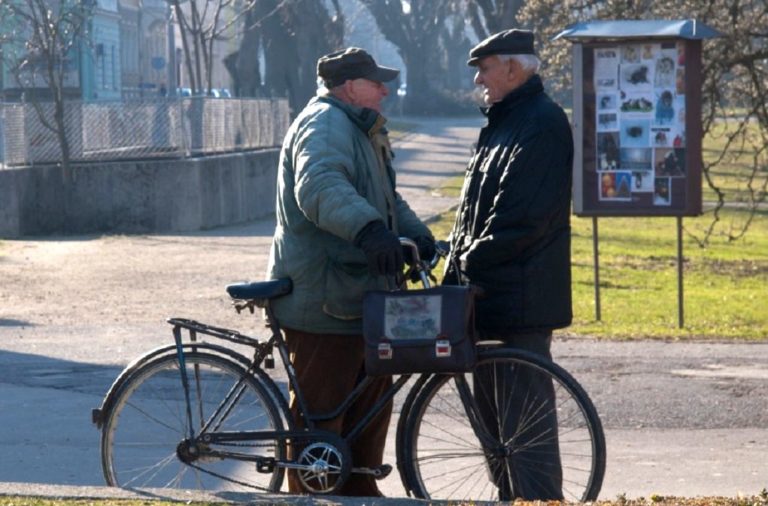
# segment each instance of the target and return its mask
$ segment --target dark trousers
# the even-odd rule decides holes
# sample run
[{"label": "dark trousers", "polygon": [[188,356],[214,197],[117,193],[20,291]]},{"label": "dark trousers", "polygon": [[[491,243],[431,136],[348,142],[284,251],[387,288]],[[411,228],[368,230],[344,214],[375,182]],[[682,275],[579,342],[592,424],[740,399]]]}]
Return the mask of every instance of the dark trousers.
[{"label": "dark trousers", "polygon": [[[314,334],[284,328],[285,338],[301,391],[310,414],[328,413],[334,411],[349,394],[364,375],[364,342],[362,336]],[[351,444],[352,464],[356,467],[376,467],[382,464],[386,438],[392,407],[391,401],[367,426]],[[392,378],[387,376],[375,379],[345,413],[335,419],[316,423],[317,428],[331,431],[340,435],[349,432],[359,420],[371,410],[378,399],[392,384]],[[340,490],[334,494],[346,496],[381,496],[375,480],[371,475],[352,473]],[[295,471],[288,470],[288,490],[293,493],[306,493]],[[293,390],[290,399],[290,410],[299,427],[305,427]]]},{"label": "dark trousers", "polygon": [[[554,387],[550,378],[529,368],[478,366],[474,374],[474,393],[478,406],[479,414],[491,436],[497,441],[505,442],[512,452],[505,456],[496,455],[488,459],[489,473],[499,489],[499,499],[507,501],[517,498],[528,500],[562,500],[562,471],[557,434],[557,422]],[[481,332],[480,340],[500,340],[508,347],[530,351],[550,359],[551,332],[503,335]]]}]

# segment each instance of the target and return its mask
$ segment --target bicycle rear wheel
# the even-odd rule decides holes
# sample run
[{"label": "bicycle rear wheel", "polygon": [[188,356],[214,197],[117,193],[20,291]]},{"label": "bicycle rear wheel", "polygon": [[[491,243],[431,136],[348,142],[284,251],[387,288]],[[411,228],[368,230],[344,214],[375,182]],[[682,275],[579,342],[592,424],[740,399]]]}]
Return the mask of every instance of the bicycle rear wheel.
[{"label": "bicycle rear wheel", "polygon": [[434,376],[418,393],[404,430],[404,467],[409,489],[419,498],[438,500],[486,501],[525,499],[564,499],[570,501],[588,501],[597,499],[605,469],[605,440],[599,417],[586,393],[573,377],[558,365],[527,352],[510,349],[480,350],[475,373]]},{"label": "bicycle rear wheel", "polygon": [[[186,463],[178,456],[185,454],[182,443],[190,434],[188,410],[177,355],[159,356],[140,367],[120,386],[110,412],[105,414],[101,440],[102,467],[107,483],[112,486],[139,488],[172,488],[214,491],[279,490],[283,481],[284,469],[275,467],[267,472],[258,472],[255,462],[203,456]],[[215,413],[219,413],[209,428],[216,431],[262,431],[283,430],[282,418],[262,381],[270,381],[247,373],[241,365],[220,356],[199,351],[185,353],[193,430],[198,434]],[[269,440],[233,443],[217,446],[216,450],[233,451],[253,457],[261,456],[283,459],[285,454],[284,443]],[[234,392],[229,403],[219,408],[230,392]]]}]

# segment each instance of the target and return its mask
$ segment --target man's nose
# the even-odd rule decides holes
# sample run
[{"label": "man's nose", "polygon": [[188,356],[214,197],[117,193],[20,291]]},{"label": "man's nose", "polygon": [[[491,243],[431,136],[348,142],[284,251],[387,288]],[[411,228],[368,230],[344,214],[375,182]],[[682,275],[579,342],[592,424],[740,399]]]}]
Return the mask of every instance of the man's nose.
[{"label": "man's nose", "polygon": [[384,83],[380,83],[380,89],[383,96],[386,97],[389,93],[389,91],[387,87]]},{"label": "man's nose", "polygon": [[481,85],[482,83],[482,79],[480,73],[481,72],[476,72],[474,79],[474,83],[477,85]]}]

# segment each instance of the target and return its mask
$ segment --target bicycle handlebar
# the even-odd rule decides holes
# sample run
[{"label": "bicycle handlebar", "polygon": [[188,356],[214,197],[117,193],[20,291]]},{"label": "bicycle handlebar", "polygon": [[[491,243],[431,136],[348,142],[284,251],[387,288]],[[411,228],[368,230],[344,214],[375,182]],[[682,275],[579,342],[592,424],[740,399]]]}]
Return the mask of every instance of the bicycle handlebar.
[{"label": "bicycle handlebar", "polygon": [[402,246],[411,250],[411,257],[412,261],[408,272],[415,271],[418,275],[420,280],[425,289],[431,287],[431,280],[436,281],[431,275],[431,271],[436,267],[440,259],[447,257],[450,251],[450,245],[445,241],[437,241],[435,244],[436,255],[432,258],[427,260],[422,260],[419,254],[418,247],[415,241],[406,237],[400,237],[399,239]]}]

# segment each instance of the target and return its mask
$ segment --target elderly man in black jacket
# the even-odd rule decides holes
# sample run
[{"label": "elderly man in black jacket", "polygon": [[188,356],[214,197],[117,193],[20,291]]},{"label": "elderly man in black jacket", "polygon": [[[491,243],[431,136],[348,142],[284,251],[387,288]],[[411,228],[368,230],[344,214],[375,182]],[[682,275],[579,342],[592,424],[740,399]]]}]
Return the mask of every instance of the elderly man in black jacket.
[{"label": "elderly man in black jacket", "polygon": [[[502,341],[505,345],[530,351],[551,359],[552,330],[571,324],[570,229],[569,221],[573,152],[573,139],[568,119],[561,107],[548,97],[538,74],[539,61],[534,53],[533,34],[529,31],[512,29],[490,36],[471,50],[469,64],[477,69],[475,83],[482,87],[487,108],[483,110],[488,122],[481,130],[475,151],[468,165],[460,204],[451,238],[451,253],[460,265],[460,273],[448,268],[444,283],[466,282],[481,287],[483,294],[476,300],[476,323],[481,340]],[[533,373],[521,378],[520,373],[478,370],[475,379],[475,391],[483,416],[494,436],[513,443],[520,451],[505,459],[489,460],[489,469],[503,501],[518,497],[525,499],[562,499],[562,477],[557,438],[557,419],[553,409],[541,410],[546,416],[536,416],[536,430],[520,430],[523,406],[530,398],[547,399],[546,405],[552,407],[554,396],[551,382]],[[526,442],[527,433],[543,431],[554,435],[546,441]],[[515,413],[498,408],[502,402],[516,407]]]}]

